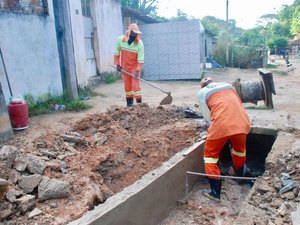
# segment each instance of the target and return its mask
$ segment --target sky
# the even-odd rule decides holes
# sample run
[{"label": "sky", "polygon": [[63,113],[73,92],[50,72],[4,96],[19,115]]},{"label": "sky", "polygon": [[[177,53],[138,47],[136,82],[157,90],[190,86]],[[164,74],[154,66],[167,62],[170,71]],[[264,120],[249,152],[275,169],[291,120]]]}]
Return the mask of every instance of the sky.
[{"label": "sky", "polygon": [[[245,29],[250,29],[255,27],[257,21],[261,15],[278,13],[283,5],[291,5],[295,0],[228,0],[228,18],[236,20],[236,26]],[[186,14],[195,18],[200,19],[206,16],[213,16],[220,19],[226,20],[226,0],[158,0],[158,8],[157,12],[159,16],[163,16],[167,18],[174,17],[177,15],[177,10],[179,9]]]}]

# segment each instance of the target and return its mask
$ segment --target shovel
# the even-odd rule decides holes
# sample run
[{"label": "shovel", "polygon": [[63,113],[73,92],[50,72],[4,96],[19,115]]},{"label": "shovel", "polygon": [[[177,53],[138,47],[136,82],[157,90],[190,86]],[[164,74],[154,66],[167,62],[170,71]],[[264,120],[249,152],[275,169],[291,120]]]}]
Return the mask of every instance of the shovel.
[{"label": "shovel", "polygon": [[[171,104],[173,99],[171,95],[171,92],[168,92],[153,84],[139,77],[134,77],[136,76],[130,73],[125,70],[121,69],[121,72],[126,74],[134,78],[146,83],[147,84],[163,92],[168,95],[168,96],[163,99],[160,103],[160,105],[164,105]],[[116,66],[112,65],[113,68],[117,68]]]}]

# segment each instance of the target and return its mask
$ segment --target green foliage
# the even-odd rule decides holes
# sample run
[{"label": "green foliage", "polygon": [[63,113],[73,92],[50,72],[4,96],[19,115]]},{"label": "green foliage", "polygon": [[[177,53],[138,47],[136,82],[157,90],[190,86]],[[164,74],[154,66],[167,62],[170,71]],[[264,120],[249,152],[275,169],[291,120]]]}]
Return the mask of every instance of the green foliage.
[{"label": "green foliage", "polygon": [[205,28],[206,32],[208,32],[212,34],[214,36],[218,36],[221,31],[222,28],[220,27],[218,22],[220,21],[217,18],[209,16],[205,16],[207,17],[203,17],[203,19],[201,21],[202,24]]},{"label": "green foliage", "polygon": [[285,37],[274,37],[270,39],[267,43],[268,47],[271,49],[275,49],[275,47],[278,49],[285,49],[288,45],[288,39]]},{"label": "green foliage", "polygon": [[130,8],[140,12],[145,15],[154,14],[155,16],[157,7],[158,0],[122,0],[121,3],[122,7],[126,8]]},{"label": "green foliage", "polygon": [[266,67],[269,68],[277,68],[279,66],[271,64],[267,64]]},{"label": "green foliage", "polygon": [[274,74],[283,75],[287,75],[287,71],[277,70],[272,70],[273,75]]},{"label": "green foliage", "polygon": [[288,23],[283,21],[284,22],[278,22],[270,25],[269,29],[268,29],[271,36],[278,37],[290,37],[291,35],[290,31],[290,27]]},{"label": "green foliage", "polygon": [[168,22],[169,20],[170,19],[161,16],[155,15],[153,15],[153,18],[160,22]]},{"label": "green foliage", "polygon": [[119,73],[103,73],[103,79],[104,83],[109,84],[116,82],[117,80],[121,79],[121,74]]},{"label": "green foliage", "polygon": [[170,21],[184,21],[189,20],[189,19],[188,15],[179,9],[177,11],[177,16],[175,17],[170,18]]},{"label": "green foliage", "polygon": [[241,45],[250,46],[261,46],[264,42],[264,36],[261,35],[262,28],[257,27],[256,28],[250,29],[243,31],[241,35],[239,36],[238,41],[239,41]]},{"label": "green foliage", "polygon": [[293,17],[291,25],[291,32],[294,36],[295,35],[300,32],[300,5],[298,6],[294,9]]},{"label": "green foliage", "polygon": [[83,101],[77,100],[76,101],[66,102],[66,104],[65,105],[67,110],[70,111],[79,111],[84,110],[90,108],[90,105],[89,105]]},{"label": "green foliage", "polygon": [[62,96],[53,96],[44,101],[35,101],[32,95],[28,94],[24,95],[24,100],[26,100],[28,105],[29,117],[37,115],[51,113],[49,112],[55,111],[51,106],[51,105],[56,104],[65,106],[65,110],[70,111],[78,111],[86,109],[90,107],[88,104],[82,101],[78,100],[71,100],[71,101]]}]

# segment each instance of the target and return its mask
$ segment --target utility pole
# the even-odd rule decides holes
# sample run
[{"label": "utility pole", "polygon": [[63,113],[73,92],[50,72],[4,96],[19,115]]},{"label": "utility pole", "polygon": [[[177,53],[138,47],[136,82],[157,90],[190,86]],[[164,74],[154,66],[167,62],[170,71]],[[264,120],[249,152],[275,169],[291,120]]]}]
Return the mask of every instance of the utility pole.
[{"label": "utility pole", "polygon": [[228,67],[229,63],[229,42],[228,44],[229,40],[228,27],[228,3],[229,5],[228,0],[226,0],[226,64]]}]

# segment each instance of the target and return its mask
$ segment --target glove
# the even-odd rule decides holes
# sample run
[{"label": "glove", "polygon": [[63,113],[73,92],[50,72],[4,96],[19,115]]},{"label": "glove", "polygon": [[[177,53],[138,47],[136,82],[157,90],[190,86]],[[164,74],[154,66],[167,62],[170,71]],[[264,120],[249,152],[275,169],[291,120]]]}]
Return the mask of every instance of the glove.
[{"label": "glove", "polygon": [[136,70],[135,77],[136,79],[140,76],[139,71],[140,70]]},{"label": "glove", "polygon": [[117,65],[117,71],[120,72],[121,72],[122,68],[120,65]]}]

